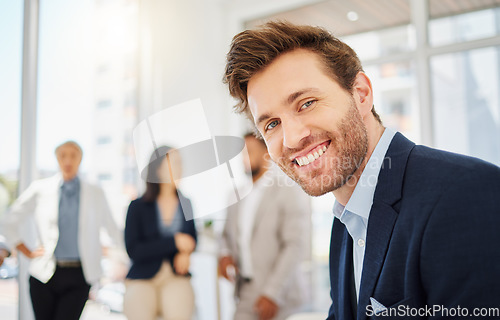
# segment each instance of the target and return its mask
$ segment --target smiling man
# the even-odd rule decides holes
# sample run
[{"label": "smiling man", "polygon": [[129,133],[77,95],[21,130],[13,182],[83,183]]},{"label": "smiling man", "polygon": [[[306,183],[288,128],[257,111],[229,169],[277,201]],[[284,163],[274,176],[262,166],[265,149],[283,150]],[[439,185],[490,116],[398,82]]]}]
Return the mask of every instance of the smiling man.
[{"label": "smiling man", "polygon": [[[481,160],[416,145],[400,134],[384,128],[374,108],[371,83],[354,51],[348,46],[321,28],[295,25],[285,22],[271,22],[258,29],[245,31],[235,36],[228,54],[225,76],[231,95],[239,101],[236,110],[247,114],[266,143],[271,158],[310,195],[315,197],[332,191],[337,201],[333,206],[334,221],[331,240],[330,269],[332,305],[329,312],[329,319],[365,319],[376,314],[406,317],[423,308],[438,306],[445,308],[464,308],[472,315],[474,308],[499,307],[497,299],[500,294],[500,249],[500,235],[497,231],[500,225],[500,168]],[[446,318],[448,314],[436,312],[431,315],[435,318]]]}]

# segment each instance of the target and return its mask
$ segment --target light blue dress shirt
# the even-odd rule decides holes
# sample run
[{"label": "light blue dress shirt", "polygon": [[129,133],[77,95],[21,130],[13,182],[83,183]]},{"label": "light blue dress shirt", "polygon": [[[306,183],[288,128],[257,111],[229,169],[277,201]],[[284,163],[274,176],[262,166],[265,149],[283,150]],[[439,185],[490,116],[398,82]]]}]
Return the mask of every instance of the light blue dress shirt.
[{"label": "light blue dress shirt", "polygon": [[396,132],[386,128],[375,148],[362,173],[353,193],[345,207],[335,200],[333,211],[334,216],[340,220],[346,227],[353,240],[353,260],[355,284],[357,298],[359,299],[359,294],[362,272],[366,243],[367,225],[376,187],[378,180],[378,176],[384,160],[385,155]]},{"label": "light blue dress shirt", "polygon": [[59,237],[54,253],[57,261],[80,261],[80,256],[78,246],[78,228],[79,216],[80,194],[80,182],[77,176],[74,179],[63,182],[60,191],[59,213],[58,217]]}]

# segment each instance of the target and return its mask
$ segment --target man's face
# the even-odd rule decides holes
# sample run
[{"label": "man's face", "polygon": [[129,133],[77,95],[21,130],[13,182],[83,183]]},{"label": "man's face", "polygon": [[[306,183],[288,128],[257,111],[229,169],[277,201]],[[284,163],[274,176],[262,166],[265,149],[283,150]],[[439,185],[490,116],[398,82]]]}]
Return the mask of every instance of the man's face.
[{"label": "man's face", "polygon": [[[343,89],[339,84],[326,74],[325,69],[317,54],[302,49],[298,49],[280,56],[262,71],[251,78],[248,85],[248,97],[249,107],[257,127],[266,142],[271,159],[278,164],[283,171],[300,185],[307,194],[317,196],[333,191],[344,185],[361,164],[366,156],[368,145],[367,131],[358,109],[357,101],[352,94]],[[360,98],[356,91],[356,98]]]},{"label": "man's face", "polygon": [[250,136],[245,138],[245,144],[247,148],[248,154],[249,155],[248,159],[245,158],[244,164],[246,173],[256,177],[267,164],[265,157],[267,156],[267,150],[263,143],[256,138]]},{"label": "man's face", "polygon": [[63,175],[64,180],[70,180],[76,177],[82,159],[82,155],[78,149],[72,145],[68,144],[60,147],[57,151],[56,155],[59,166],[61,171]]}]

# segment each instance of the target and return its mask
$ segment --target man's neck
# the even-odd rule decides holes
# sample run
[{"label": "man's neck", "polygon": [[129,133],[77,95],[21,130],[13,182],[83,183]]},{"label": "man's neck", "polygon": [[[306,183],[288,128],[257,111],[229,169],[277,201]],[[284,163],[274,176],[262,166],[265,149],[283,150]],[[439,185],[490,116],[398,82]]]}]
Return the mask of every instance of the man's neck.
[{"label": "man's neck", "polygon": [[343,186],[333,191],[335,198],[338,202],[344,206],[346,206],[355,189],[360,178],[367,164],[377,145],[379,141],[382,136],[385,129],[382,125],[378,125],[373,130],[374,134],[368,136],[368,148],[367,153],[364,158],[362,163],[359,167],[355,172]]},{"label": "man's neck", "polygon": [[63,180],[64,182],[68,182],[76,178],[77,177],[77,173],[76,175],[70,175],[72,176],[64,175],[63,173]]}]

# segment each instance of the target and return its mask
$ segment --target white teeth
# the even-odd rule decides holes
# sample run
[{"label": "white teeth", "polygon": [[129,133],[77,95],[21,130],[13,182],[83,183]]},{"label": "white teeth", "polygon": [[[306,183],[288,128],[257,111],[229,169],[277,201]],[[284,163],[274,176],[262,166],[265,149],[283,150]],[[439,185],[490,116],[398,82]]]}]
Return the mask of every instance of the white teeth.
[{"label": "white teeth", "polygon": [[312,153],[302,157],[298,158],[295,159],[298,165],[300,166],[304,166],[309,164],[310,163],[311,163],[317,159],[322,155],[324,154],[327,148],[328,147],[324,146],[323,147],[319,149]]}]

